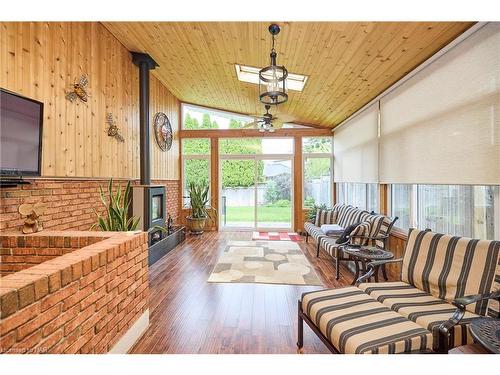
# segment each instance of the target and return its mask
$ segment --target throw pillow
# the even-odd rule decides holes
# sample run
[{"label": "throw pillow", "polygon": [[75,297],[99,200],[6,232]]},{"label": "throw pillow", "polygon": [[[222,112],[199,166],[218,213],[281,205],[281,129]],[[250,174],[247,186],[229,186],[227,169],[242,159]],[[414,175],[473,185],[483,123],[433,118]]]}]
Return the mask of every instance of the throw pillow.
[{"label": "throw pillow", "polygon": [[346,228],[342,234],[336,241],[337,244],[342,244],[348,241],[349,237],[349,236],[351,233],[360,223],[359,222],[350,225]]},{"label": "throw pillow", "polygon": [[[350,243],[353,245],[367,245],[369,240],[367,238],[369,236],[371,227],[371,222],[372,221],[368,220],[360,223],[350,234]],[[361,236],[366,238],[356,237],[353,236],[355,236]]]},{"label": "throw pillow", "polygon": [[316,213],[314,224],[317,227],[321,226],[320,225],[321,209],[318,209],[317,208]]},{"label": "throw pillow", "polygon": [[341,236],[345,229],[336,224],[324,224],[320,227],[324,234],[328,236]]}]

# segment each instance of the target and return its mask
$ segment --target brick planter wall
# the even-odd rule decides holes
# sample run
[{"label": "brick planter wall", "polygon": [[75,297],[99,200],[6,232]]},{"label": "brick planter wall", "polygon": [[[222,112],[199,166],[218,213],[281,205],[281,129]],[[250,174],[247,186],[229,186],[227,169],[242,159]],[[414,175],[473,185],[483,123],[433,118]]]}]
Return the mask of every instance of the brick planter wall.
[{"label": "brick planter wall", "polygon": [[[96,209],[101,215],[104,211],[99,194],[99,186],[107,187],[107,180],[37,179],[29,180],[31,185],[21,185],[11,188],[0,188],[0,231],[11,230],[20,230],[24,222],[23,218],[18,212],[19,205],[26,203],[46,202],[48,206],[47,210],[41,218],[45,229],[56,230],[89,230],[90,226],[96,222],[96,217],[93,210]],[[172,180],[153,180],[153,184],[165,185],[167,190],[167,211],[176,222],[178,220],[181,196],[180,191],[180,181]],[[115,184],[120,181],[124,186],[127,181],[117,180]]]},{"label": "brick planter wall", "polygon": [[101,241],[104,237],[96,235],[86,237],[64,236],[46,236],[43,232],[35,236],[11,236],[13,237],[4,236],[0,244],[0,277],[9,274],[23,270],[65,254],[70,253],[75,250],[92,244]]},{"label": "brick planter wall", "polygon": [[[146,233],[66,232],[45,232],[34,235],[26,236],[0,235],[3,248],[15,248],[21,241],[24,248],[43,248],[48,244],[73,243],[75,247],[71,252],[18,272],[0,278],[0,353],[107,353],[128,330],[149,308],[149,299]],[[79,248],[90,242],[98,242]]]}]

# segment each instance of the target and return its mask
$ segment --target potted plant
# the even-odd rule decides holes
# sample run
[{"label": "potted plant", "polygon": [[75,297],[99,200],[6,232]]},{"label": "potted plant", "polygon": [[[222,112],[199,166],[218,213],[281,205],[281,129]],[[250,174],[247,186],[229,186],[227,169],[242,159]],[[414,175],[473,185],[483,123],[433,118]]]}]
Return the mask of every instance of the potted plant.
[{"label": "potted plant", "polygon": [[186,217],[191,233],[196,234],[203,234],[207,219],[212,219],[211,212],[215,212],[215,210],[209,203],[209,185],[205,182],[198,183],[190,182],[188,187],[188,191],[190,202],[190,215]]},{"label": "potted plant", "polygon": [[113,191],[113,178],[108,182],[107,196],[101,186],[99,187],[100,191],[100,198],[102,203],[106,210],[104,217],[94,209],[97,218],[97,222],[92,225],[91,229],[99,228],[103,231],[133,231],[137,229],[139,219],[133,216],[129,217],[130,194],[131,190],[130,181],[126,185],[125,189],[122,194],[122,189],[121,184],[119,184],[115,194]]},{"label": "potted plant", "polygon": [[313,204],[309,206],[308,211],[306,216],[306,220],[310,222],[314,223],[316,216],[317,211],[320,210],[326,210],[327,208],[326,204],[317,204],[313,203]]}]

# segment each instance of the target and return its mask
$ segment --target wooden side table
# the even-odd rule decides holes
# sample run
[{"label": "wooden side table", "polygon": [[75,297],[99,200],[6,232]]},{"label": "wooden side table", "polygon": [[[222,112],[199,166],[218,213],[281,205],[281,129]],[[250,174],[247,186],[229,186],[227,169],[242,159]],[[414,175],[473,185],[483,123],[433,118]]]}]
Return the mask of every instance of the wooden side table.
[{"label": "wooden side table", "polygon": [[[380,249],[376,247],[366,246],[362,246],[358,247],[350,245],[344,245],[341,250],[349,256],[350,260],[353,260],[355,264],[355,271],[356,273],[352,285],[354,285],[359,276],[367,272],[367,263],[377,260],[388,260],[393,258],[394,254],[389,251]],[[386,272],[385,265],[381,266],[383,276],[386,281],[388,280]],[[378,282],[378,275],[380,266],[375,269],[374,277],[376,282]]]}]

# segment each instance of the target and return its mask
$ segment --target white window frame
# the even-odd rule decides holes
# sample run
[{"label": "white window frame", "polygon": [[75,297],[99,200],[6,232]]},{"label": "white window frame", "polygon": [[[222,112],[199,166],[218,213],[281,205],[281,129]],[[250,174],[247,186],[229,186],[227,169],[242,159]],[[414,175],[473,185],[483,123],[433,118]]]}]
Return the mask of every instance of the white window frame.
[{"label": "white window frame", "polygon": [[[365,202],[366,206],[364,207],[357,207],[363,210],[368,210],[368,206],[369,198],[369,191],[368,186],[372,184],[370,183],[365,183],[345,182],[341,182],[337,184],[345,184],[349,185],[356,184],[364,185],[365,187],[365,193],[364,191],[365,198]],[[373,211],[378,212],[380,209],[380,185],[376,183],[377,187],[377,206],[375,210]],[[344,190],[344,193],[346,197],[346,202],[342,202],[346,204],[352,204],[348,202],[350,201],[350,194],[349,190]],[[339,190],[341,189],[337,189],[337,201],[339,201]]]},{"label": "white window frame", "polygon": [[[294,201],[295,193],[293,180],[295,172],[294,160],[295,150],[295,143],[292,143],[292,149],[291,153],[283,154],[271,154],[267,153],[257,154],[223,154],[220,152],[221,148],[221,140],[232,139],[234,138],[220,138],[219,141],[218,157],[219,171],[219,191],[217,192],[219,200],[219,205],[218,210],[222,213],[222,180],[223,176],[222,165],[224,160],[252,160],[255,162],[254,167],[254,182],[257,181],[257,161],[262,160],[290,160],[291,164],[291,213],[292,211],[290,228],[258,227],[258,192],[256,188],[254,188],[254,227],[239,227],[221,224],[222,215],[219,215],[219,231],[232,231],[236,230],[241,231],[292,231],[295,220],[295,214]],[[294,139],[291,137],[280,137],[272,139]],[[249,138],[241,137],[236,139],[247,139]]]},{"label": "white window frame", "polygon": [[[195,140],[193,139],[202,140],[208,140],[210,146],[210,138],[183,138],[181,141],[181,167],[182,165],[181,172],[181,187],[182,197],[181,195],[182,203],[182,208],[189,208],[190,206],[189,204],[185,204],[184,199],[185,201],[185,196],[187,187],[186,183],[185,160],[207,160],[208,164],[208,181],[210,182],[212,176],[211,165],[211,154],[212,150],[209,147],[209,154],[191,154],[185,155],[184,152],[183,142],[186,140]],[[211,192],[211,187],[209,182],[209,197]]]},{"label": "white window frame", "polygon": [[[311,158],[317,158],[330,159],[330,192],[329,192],[331,204],[333,207],[334,198],[333,193],[334,179],[333,164],[334,166],[333,143],[333,137],[329,136],[313,136],[309,137],[302,137],[301,141],[302,153],[302,169],[303,173],[302,180],[302,200],[301,204],[303,211],[311,208],[304,205],[305,201],[305,165],[306,159]],[[319,153],[307,153],[303,151],[304,147],[304,138],[329,138],[331,143],[331,152]]]}]

